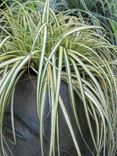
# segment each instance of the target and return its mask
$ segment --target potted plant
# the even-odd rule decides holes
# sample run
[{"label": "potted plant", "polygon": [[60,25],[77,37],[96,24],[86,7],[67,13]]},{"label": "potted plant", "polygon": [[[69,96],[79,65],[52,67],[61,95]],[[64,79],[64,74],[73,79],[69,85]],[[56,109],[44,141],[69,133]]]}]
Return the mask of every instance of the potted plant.
[{"label": "potted plant", "polygon": [[[8,153],[18,155],[28,155],[25,153],[21,154],[22,149],[18,149],[20,141],[17,144],[17,137],[22,137],[23,132],[16,132],[21,130],[18,126],[22,123],[21,121],[25,122],[27,112],[25,108],[30,109],[28,103],[24,103],[26,107],[22,107],[23,99],[26,100],[28,96],[25,97],[24,93],[30,97],[34,95],[33,100],[29,98],[28,102],[33,101],[31,104],[31,108],[33,108],[33,103],[38,117],[38,123],[36,117],[37,130],[38,135],[39,133],[39,147],[40,151],[31,154],[36,156],[41,153],[42,156],[47,155],[60,155],[79,156],[92,155],[115,156],[117,147],[116,134],[116,127],[117,123],[116,118],[117,96],[116,69],[117,47],[111,44],[106,38],[106,32],[98,21],[98,25],[91,25],[88,19],[84,19],[82,15],[79,17],[63,13],[55,14],[49,6],[49,0],[44,3],[39,1],[34,1],[30,1],[25,3],[15,2],[0,13],[1,21],[1,25],[0,29],[1,34],[0,41],[0,78],[0,129],[1,151],[4,156],[7,150]],[[12,131],[13,140],[17,145],[11,145],[8,129],[5,126],[10,119],[10,134]],[[24,112],[19,121],[17,116],[18,110]],[[7,108],[10,115],[5,119]],[[21,82],[22,80],[27,78],[30,80],[26,83],[26,81]],[[30,119],[31,120],[35,115],[35,111]],[[20,99],[20,106],[18,103],[17,99]],[[25,134],[25,124],[21,124],[24,126],[24,134]],[[25,91],[30,88],[30,93]],[[30,151],[29,145],[26,152]],[[31,126],[27,124],[28,130]],[[75,149],[71,150],[72,146]],[[25,143],[23,145],[25,149]],[[24,140],[26,136],[24,135]]]}]

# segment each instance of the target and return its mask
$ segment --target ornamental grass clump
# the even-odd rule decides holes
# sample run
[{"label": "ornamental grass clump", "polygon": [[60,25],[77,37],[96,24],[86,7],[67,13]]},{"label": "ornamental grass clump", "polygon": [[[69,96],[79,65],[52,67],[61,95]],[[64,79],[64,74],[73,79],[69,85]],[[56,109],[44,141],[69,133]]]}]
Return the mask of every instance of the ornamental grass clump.
[{"label": "ornamental grass clump", "polygon": [[[15,0],[11,6],[0,12],[0,73],[0,137],[2,153],[5,155],[3,128],[3,121],[6,107],[11,98],[11,105],[13,105],[13,100],[16,84],[20,77],[26,72],[30,73],[30,69],[34,71],[38,79],[36,87],[37,91],[37,110],[40,123],[40,139],[42,156],[44,152],[43,139],[45,104],[46,90],[48,90],[50,97],[49,101],[51,109],[51,131],[49,156],[53,155],[55,148],[55,142],[58,143],[57,147],[59,148],[59,138],[55,135],[59,136],[58,123],[58,117],[59,112],[58,107],[60,107],[63,113],[66,122],[74,143],[78,156],[82,156],[79,146],[79,141],[76,136],[71,122],[63,101],[60,95],[60,87],[62,80],[67,83],[69,90],[69,94],[71,101],[71,105],[77,126],[84,140],[84,138],[76,110],[76,104],[74,98],[76,93],[81,98],[83,107],[85,112],[85,116],[90,133],[91,138],[95,147],[96,155],[111,156],[115,156],[117,148],[117,119],[116,121],[117,113],[117,83],[116,79],[117,67],[116,69],[117,61],[117,47],[111,44],[105,39],[106,31],[99,24],[96,26],[90,24],[87,19],[85,19],[60,13],[56,15],[49,6],[49,1],[47,0],[45,4],[40,1],[32,1],[21,4]],[[11,114],[13,135],[15,139],[13,109],[11,109]],[[91,123],[91,117],[95,121],[96,133],[94,133],[93,126]],[[85,142],[86,146],[88,147],[87,143]],[[37,5],[34,10],[34,6]]]}]

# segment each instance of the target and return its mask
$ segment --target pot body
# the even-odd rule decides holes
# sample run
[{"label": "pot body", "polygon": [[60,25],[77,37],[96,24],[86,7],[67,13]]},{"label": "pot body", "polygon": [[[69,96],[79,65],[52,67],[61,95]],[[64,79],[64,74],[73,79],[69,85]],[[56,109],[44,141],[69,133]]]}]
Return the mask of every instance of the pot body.
[{"label": "pot body", "polygon": [[[16,136],[16,144],[11,143],[9,140],[13,140],[11,125],[10,109],[10,105],[7,107],[4,122],[4,132],[6,139],[7,142],[11,151],[14,155],[15,156],[41,156],[40,144],[39,133],[39,119],[37,114],[36,97],[36,89],[35,87],[38,79],[33,76],[29,77],[26,73],[19,81],[16,86],[14,101],[14,117]],[[59,129],[60,135],[59,133],[60,145],[60,152],[61,156],[77,156],[77,152],[76,152],[72,138],[70,132],[63,114],[61,108],[57,108],[59,109]],[[87,148],[81,136],[75,121],[75,119],[73,115],[69,97],[68,87],[66,83],[62,82],[61,84],[60,93],[63,100],[71,122],[78,142],[80,146],[82,155],[85,156],[90,156],[92,155],[88,149]],[[44,131],[45,131],[43,139],[44,141],[44,152],[45,156],[48,156],[49,150],[50,139],[51,119],[51,113],[50,104],[48,98],[48,94],[47,92],[45,108],[44,123]],[[90,135],[85,116],[84,108],[80,99],[77,95],[75,98],[77,111],[82,130],[86,140],[89,146],[92,150],[93,152],[95,151]],[[10,151],[6,148],[9,156],[11,156],[11,155]],[[57,151],[57,147],[55,147],[56,154],[54,155],[58,155]],[[92,124],[95,130],[95,127],[92,119]]]}]

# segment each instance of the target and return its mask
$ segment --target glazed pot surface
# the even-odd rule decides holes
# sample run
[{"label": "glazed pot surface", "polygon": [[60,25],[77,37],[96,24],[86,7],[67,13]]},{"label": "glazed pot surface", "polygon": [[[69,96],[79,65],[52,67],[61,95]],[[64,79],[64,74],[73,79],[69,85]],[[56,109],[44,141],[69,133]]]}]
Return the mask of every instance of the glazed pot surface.
[{"label": "glazed pot surface", "polygon": [[[14,119],[15,123],[16,139],[16,144],[12,144],[9,140],[9,139],[13,141],[13,138],[11,125],[10,108],[10,104],[6,111],[6,113],[4,121],[4,131],[7,143],[8,143],[10,150],[11,148],[11,152],[6,148],[8,153],[9,153],[8,156],[11,156],[11,153],[12,152],[14,156],[41,156],[40,144],[39,131],[39,123],[40,125],[39,119],[37,114],[36,95],[36,89],[35,87],[38,79],[33,76],[29,77],[26,73],[19,81],[16,86],[14,101]],[[61,156],[77,156],[77,155],[71,135],[67,125],[63,114],[61,108],[59,108],[59,129],[60,135],[59,133],[60,143],[60,152]],[[60,90],[60,94],[65,104],[65,107],[67,111],[74,130],[74,132],[76,136],[80,146],[82,155],[85,156],[91,156],[91,154],[87,148],[86,147],[76,125],[75,119],[73,115],[72,110],[70,103],[68,87],[66,83],[62,81]],[[49,155],[50,134],[51,126],[51,109],[50,104],[48,98],[48,93],[47,91],[45,108],[44,123],[44,130],[45,132],[43,137],[44,143],[44,152],[45,156]],[[77,95],[75,98],[77,111],[83,132],[83,133],[88,144],[90,148],[94,151],[93,145],[92,142],[85,117],[85,115],[82,103],[79,97]],[[57,147],[55,147],[56,155],[57,156],[58,155],[57,151]]]}]

